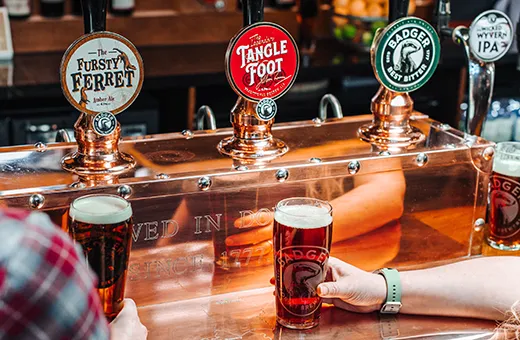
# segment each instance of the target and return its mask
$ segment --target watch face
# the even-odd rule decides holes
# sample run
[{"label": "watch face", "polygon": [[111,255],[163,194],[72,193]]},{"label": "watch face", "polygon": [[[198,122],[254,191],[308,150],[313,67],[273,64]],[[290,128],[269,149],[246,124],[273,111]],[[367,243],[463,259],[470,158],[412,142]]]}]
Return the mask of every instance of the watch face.
[{"label": "watch face", "polygon": [[474,56],[483,61],[488,62],[497,61],[505,55],[511,46],[514,36],[512,23],[509,17],[503,13],[497,10],[492,10],[481,13],[472,23],[469,30],[469,42],[471,50]]},{"label": "watch face", "polygon": [[440,41],[433,27],[428,23],[422,19],[411,17],[405,17],[394,22],[385,28],[377,37],[374,41],[374,45],[372,49],[373,57],[373,64],[376,76],[382,85],[395,92],[410,92],[416,90],[424,85],[432,76],[437,66],[440,54]]}]

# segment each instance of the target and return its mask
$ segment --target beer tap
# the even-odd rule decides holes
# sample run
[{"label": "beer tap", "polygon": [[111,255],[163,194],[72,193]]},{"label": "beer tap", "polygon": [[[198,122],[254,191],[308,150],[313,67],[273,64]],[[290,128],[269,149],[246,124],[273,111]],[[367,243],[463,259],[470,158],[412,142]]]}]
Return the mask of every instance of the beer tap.
[{"label": "beer tap", "polygon": [[217,147],[220,153],[241,161],[241,164],[257,164],[271,160],[284,154],[288,151],[288,146],[282,141],[272,136],[272,128],[277,110],[276,100],[286,93],[295,81],[299,66],[299,52],[294,40],[285,29],[274,23],[263,22],[264,14],[264,0],[243,0],[243,23],[244,27],[230,42],[226,56],[226,73],[228,81],[239,97],[231,112],[230,120],[233,126],[233,136],[222,140]]},{"label": "beer tap", "polygon": [[433,20],[433,24],[441,39],[443,39],[447,37],[451,39],[453,33],[453,29],[449,27],[451,16],[451,9],[450,0],[438,0],[436,5],[434,9]]},{"label": "beer tap", "polygon": [[389,3],[389,21],[390,23],[395,21],[403,17],[407,16],[409,4],[409,0],[390,0]]},{"label": "beer tap", "polygon": [[78,176],[80,181],[89,186],[114,183],[118,182],[118,176],[134,168],[136,163],[132,156],[119,151],[121,127],[115,116],[131,105],[141,90],[143,79],[143,62],[135,46],[125,38],[117,34],[106,31],[106,0],[82,0],[85,34],[75,41],[64,54],[60,68],[62,90],[69,103],[79,111],[80,115],[74,126],[74,133],[78,146],[77,150],[61,159],[62,168]]},{"label": "beer tap", "polygon": [[205,130],[204,122],[206,123],[207,127],[207,129],[211,130],[215,130],[217,129],[215,116],[212,109],[208,106],[206,105],[202,105],[198,110],[195,119],[196,125],[196,129],[199,130]]},{"label": "beer tap", "polygon": [[381,85],[376,95],[372,98],[371,109],[373,116],[372,122],[363,126],[358,129],[358,136],[363,140],[372,144],[376,149],[387,150],[398,150],[404,148],[410,148],[424,141],[425,135],[417,128],[410,125],[410,120],[413,110],[413,101],[408,92],[416,90],[425,84],[433,74],[438,62],[440,51],[440,42],[434,28],[424,20],[413,17],[406,17],[409,3],[407,0],[392,0],[389,4],[389,25],[384,29],[378,29],[371,48],[371,60],[375,75]]},{"label": "beer tap", "polygon": [[[468,66],[468,107],[464,127],[466,133],[477,136],[481,135],[485,119],[488,113],[493,91],[495,75],[495,61],[499,60],[507,51],[511,44],[513,36],[511,20],[503,13],[496,10],[491,10],[480,14],[472,23],[469,28],[463,26],[459,26],[453,29],[448,26],[451,14],[449,0],[438,0],[435,8],[434,19],[437,32],[442,37],[448,37],[458,45],[462,45],[466,55]],[[496,28],[492,32],[488,29],[492,27]]]},{"label": "beer tap", "polygon": [[83,13],[84,21],[84,28],[85,34],[106,31],[106,18],[107,0],[101,0],[97,1],[93,0],[82,0],[81,3]]},{"label": "beer tap", "polygon": [[260,22],[264,20],[264,0],[242,0],[243,12],[243,26],[246,27],[255,23]]},{"label": "beer tap", "polygon": [[338,99],[334,95],[330,94],[326,94],[320,99],[319,110],[319,119],[326,122],[328,114],[327,115],[329,104],[332,110],[333,118],[343,118],[343,114],[341,105]]}]

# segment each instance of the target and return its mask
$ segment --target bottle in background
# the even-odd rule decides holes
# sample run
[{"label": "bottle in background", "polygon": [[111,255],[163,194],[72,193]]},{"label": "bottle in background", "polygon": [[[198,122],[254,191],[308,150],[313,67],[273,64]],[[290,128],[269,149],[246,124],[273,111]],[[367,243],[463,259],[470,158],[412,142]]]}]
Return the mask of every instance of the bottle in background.
[{"label": "bottle in background", "polygon": [[60,17],[64,15],[64,0],[40,0],[40,3],[41,15],[45,17]]},{"label": "bottle in background", "polygon": [[135,0],[111,0],[110,3],[110,12],[115,15],[131,15],[134,10],[135,6]]},{"label": "bottle in background", "polygon": [[15,19],[23,19],[28,18],[31,14],[31,1],[29,0],[4,0],[4,3],[7,9],[10,18]]}]

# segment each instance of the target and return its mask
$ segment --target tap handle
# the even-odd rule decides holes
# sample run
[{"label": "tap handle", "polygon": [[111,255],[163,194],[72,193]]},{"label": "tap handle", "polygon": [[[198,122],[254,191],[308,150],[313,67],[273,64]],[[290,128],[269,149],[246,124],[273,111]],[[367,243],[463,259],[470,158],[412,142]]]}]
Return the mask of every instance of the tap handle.
[{"label": "tap handle", "polygon": [[95,32],[106,31],[106,20],[107,0],[81,0],[82,7],[84,19],[84,28],[86,34]]},{"label": "tap handle", "polygon": [[407,16],[409,4],[409,0],[390,0],[389,3],[389,21],[390,23],[399,19],[403,17]]},{"label": "tap handle", "polygon": [[438,0],[434,9],[433,21],[433,25],[438,33],[441,37],[446,36],[451,36],[453,30],[449,28],[449,26],[451,15],[450,0]]},{"label": "tap handle", "polygon": [[264,20],[264,0],[242,0],[243,19],[243,23],[244,27],[248,26],[255,23],[260,22]]}]

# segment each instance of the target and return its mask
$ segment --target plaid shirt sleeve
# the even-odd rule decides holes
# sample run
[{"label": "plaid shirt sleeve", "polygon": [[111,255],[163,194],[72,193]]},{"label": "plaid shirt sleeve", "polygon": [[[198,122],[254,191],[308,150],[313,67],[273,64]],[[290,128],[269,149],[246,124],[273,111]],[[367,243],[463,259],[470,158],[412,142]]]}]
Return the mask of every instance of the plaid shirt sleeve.
[{"label": "plaid shirt sleeve", "polygon": [[81,249],[76,248],[69,236],[54,225],[44,213],[13,210],[0,210],[0,339],[47,339],[51,340],[80,339],[109,339],[108,325],[102,310],[96,287],[95,275],[91,272],[83,258]]}]

